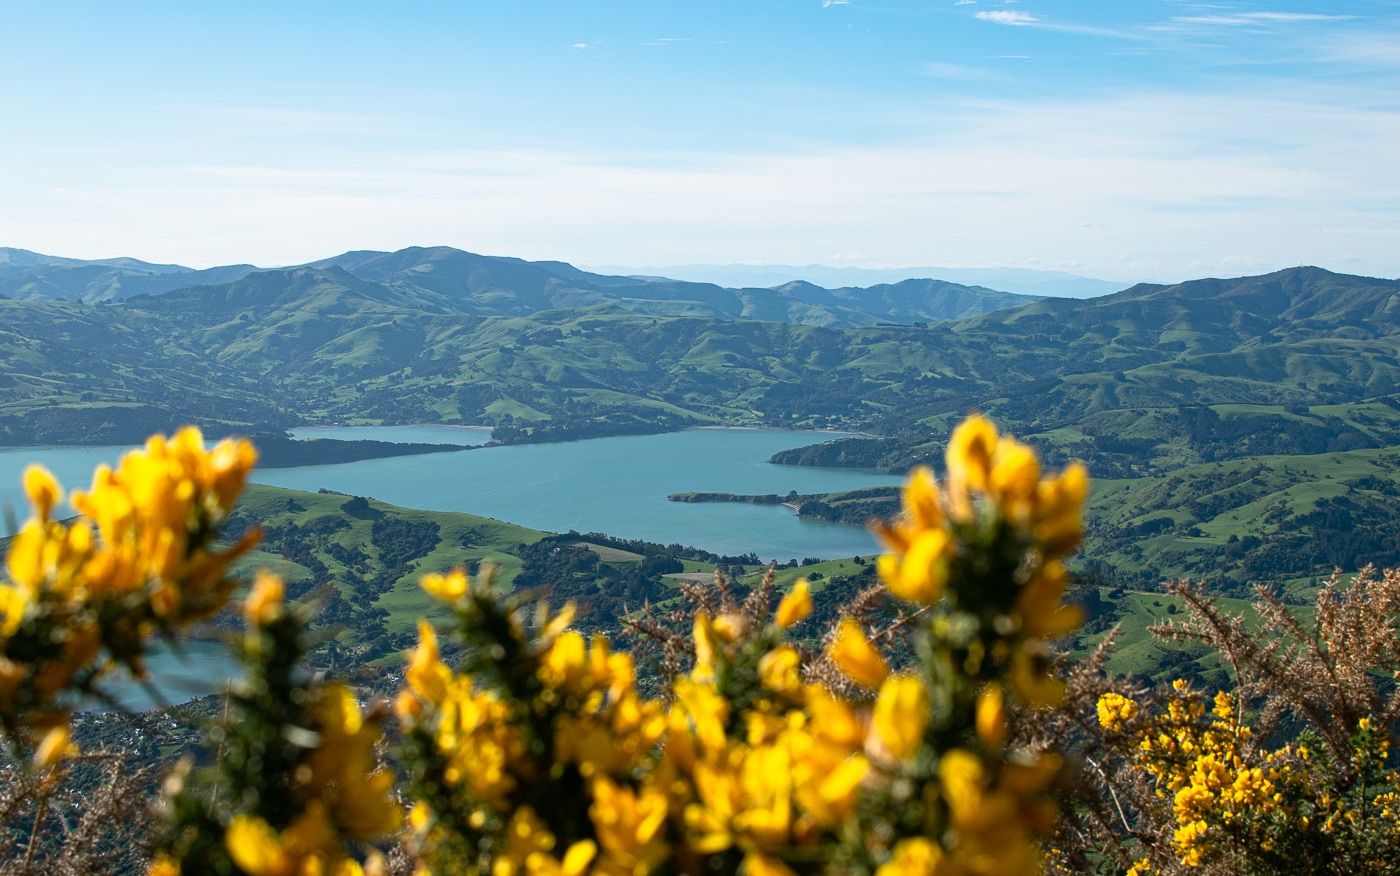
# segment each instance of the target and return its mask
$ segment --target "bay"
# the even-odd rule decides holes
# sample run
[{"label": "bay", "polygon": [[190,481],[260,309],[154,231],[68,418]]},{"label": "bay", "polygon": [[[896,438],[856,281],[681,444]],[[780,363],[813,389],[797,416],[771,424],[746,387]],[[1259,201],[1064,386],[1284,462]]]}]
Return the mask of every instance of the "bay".
[{"label": "bay", "polygon": [[376,426],[330,426],[300,427],[290,430],[291,436],[299,440],[325,438],[341,440],[373,440],[397,443],[451,444],[466,446],[478,446],[486,443],[490,440],[492,429],[488,426],[459,426],[435,424]]},{"label": "bay", "polygon": [[254,474],[257,482],[310,491],[326,488],[415,508],[472,513],[551,532],[597,532],[667,544],[681,543],[728,555],[756,554],[763,561],[867,555],[877,549],[872,536],[862,528],[800,519],[793,510],[777,505],[669,503],[668,494],[693,491],[757,494],[817,493],[899,483],[902,478],[869,471],[775,465],[767,462],[772,453],[846,435],[825,432],[705,428],[652,435],[611,437],[564,443],[491,447],[450,454],[388,458],[333,465],[268,470]]},{"label": "bay", "polygon": [[[877,549],[872,537],[862,528],[799,519],[791,509],[779,506],[673,503],[665,498],[671,493],[695,491],[758,494],[816,493],[898,483],[899,477],[861,470],[773,465],[766,460],[777,451],[844,436],[838,433],[745,429],[696,429],[655,435],[611,437],[564,443],[486,447],[454,453],[406,456],[338,464],[254,471],[255,482],[315,492],[323,488],[418,509],[466,512],[553,532],[595,532],[668,544],[681,543],[728,555],[755,554],[764,561],[866,555]],[[87,486],[97,462],[115,463],[125,448],[50,446],[0,449],[0,531],[7,535],[28,512],[20,488],[22,470],[30,461],[46,464],[68,489]],[[316,428],[315,436],[418,441],[444,427],[349,427]],[[476,438],[484,433],[446,427],[447,433]]]},{"label": "bay", "polygon": [[241,675],[241,667],[231,647],[226,642],[201,640],[180,640],[175,648],[158,640],[152,643],[151,652],[146,661],[148,679],[155,690],[155,695],[143,685],[136,683],[123,669],[102,681],[98,687],[115,702],[92,699],[83,702],[78,708],[85,711],[106,711],[116,709],[128,711],[145,711],[164,705],[176,705],[195,698],[225,691],[229,680]]},{"label": "bay", "polygon": [[[473,513],[551,532],[594,532],[667,544],[681,543],[728,555],[755,554],[764,561],[868,555],[878,550],[872,537],[862,528],[799,519],[789,507],[739,504],[671,503],[668,494],[693,491],[756,494],[816,493],[900,483],[899,477],[861,470],[773,465],[766,460],[775,452],[846,435],[820,432],[740,429],[699,429],[655,435],[602,438],[568,443],[506,446],[327,465],[254,471],[254,482],[311,491],[323,488],[372,497],[404,507]],[[10,534],[28,512],[20,486],[23,469],[33,461],[49,467],[68,490],[87,487],[97,463],[115,464],[128,447],[46,446],[0,449],[0,534]],[[161,649],[149,661],[150,674],[162,697],[171,704],[222,690],[226,679],[237,673],[237,662],[222,643],[190,641],[177,654]],[[381,427],[350,426],[297,429],[295,436],[411,442],[481,444],[489,435],[488,431],[436,426]],[[156,705],[146,691],[129,679],[112,678],[104,686],[126,709],[141,710]]]}]

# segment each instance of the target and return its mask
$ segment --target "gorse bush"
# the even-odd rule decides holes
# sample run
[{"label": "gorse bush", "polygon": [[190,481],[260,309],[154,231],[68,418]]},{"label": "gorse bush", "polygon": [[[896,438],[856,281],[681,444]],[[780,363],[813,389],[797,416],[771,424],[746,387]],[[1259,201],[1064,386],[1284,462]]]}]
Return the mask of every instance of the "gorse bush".
[{"label": "gorse bush", "polygon": [[1310,625],[1271,591],[1260,587],[1248,614],[1227,614],[1191,585],[1173,587],[1188,607],[1187,619],[1154,630],[1168,640],[1201,642],[1219,654],[1232,672],[1234,689],[1209,695],[1180,679],[1165,690],[1129,690],[1119,681],[1095,677],[1093,662],[1074,671],[1066,706],[1050,719],[1060,734],[1078,734],[1091,785],[1082,805],[1069,811],[1059,839],[1061,872],[1087,872],[1088,851],[1106,863],[1097,870],[1112,873],[1202,874],[1393,873],[1400,856],[1400,782],[1392,753],[1400,696],[1400,572],[1365,570],[1348,582],[1337,573],[1318,592]]},{"label": "gorse bush", "polygon": [[[148,836],[150,874],[472,873],[493,876],[677,873],[814,874],[1025,874],[1067,872],[1267,871],[1267,861],[1343,856],[1362,867],[1394,858],[1396,781],[1388,766],[1394,700],[1365,700],[1351,730],[1262,744],[1244,718],[1251,708],[1267,723],[1287,711],[1249,684],[1210,700],[1186,687],[1156,697],[1103,679],[1094,660],[1065,674],[1050,643],[1079,626],[1080,610],[1065,604],[1066,557],[1080,545],[1087,474],[1078,464],[1047,477],[1031,451],[973,416],[953,433],[941,483],[924,469],[910,476],[900,517],[875,527],[886,548],[877,589],[856,597],[830,629],[806,629],[814,606],[806,580],[778,599],[770,578],[742,599],[720,578],[714,588],[686,587],[691,607],[668,619],[636,614],[627,623],[664,653],[662,684],[639,686],[633,653],[573,629],[574,613],[499,591],[490,567],[428,574],[421,582],[454,619],[442,630],[423,620],[394,703],[365,710],[347,685],[304,670],[311,606],[286,603],[282,581],[261,572],[242,603],[244,677],[230,687],[223,719],[209,729],[209,757],[170,770]],[[34,468],[24,480],[35,514],[14,540],[0,600],[0,720],[16,766],[0,799],[0,822],[34,812],[33,828],[0,863],[24,871],[83,872],[65,843],[43,843],[41,814],[80,755],[67,733],[69,706],[119,664],[141,677],[147,645],[221,609],[235,588],[229,564],[257,542],[256,530],[221,548],[216,536],[256,458],[247,442],[226,441],[207,451],[195,430],[153,440],[70,501],[82,516],[68,523],[52,519],[63,495],[51,476]],[[1358,690],[1395,650],[1373,634],[1364,661],[1340,661],[1329,644],[1311,652]],[[1224,649],[1248,633],[1196,597],[1196,624],[1173,629]],[[1257,648],[1258,663],[1278,666],[1298,656],[1279,647]]]}]

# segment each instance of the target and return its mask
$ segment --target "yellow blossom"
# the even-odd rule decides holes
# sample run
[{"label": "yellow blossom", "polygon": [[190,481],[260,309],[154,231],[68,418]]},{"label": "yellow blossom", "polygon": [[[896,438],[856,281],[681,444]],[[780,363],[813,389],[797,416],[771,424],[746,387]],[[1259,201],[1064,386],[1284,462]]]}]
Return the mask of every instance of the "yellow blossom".
[{"label": "yellow blossom", "polygon": [[1102,728],[1111,732],[1115,732],[1121,730],[1124,723],[1135,717],[1137,713],[1137,705],[1135,701],[1114,692],[1106,692],[1099,697],[1097,704],[1097,711],[1099,723]]},{"label": "yellow blossom", "polygon": [[72,741],[67,723],[48,729],[36,750],[33,759],[35,767],[39,769],[45,769],[56,765],[78,754],[78,747]]},{"label": "yellow blossom", "polygon": [[791,591],[781,600],[776,613],[775,621],[779,627],[786,628],[790,627],[804,619],[811,614],[813,607],[808,579],[804,577],[799,579],[794,585]]},{"label": "yellow blossom", "polygon": [[285,586],[281,578],[271,573],[259,570],[252,590],[244,603],[243,610],[246,623],[251,627],[266,626],[282,616]]},{"label": "yellow blossom", "polygon": [[922,680],[912,675],[897,675],[888,677],[882,684],[873,712],[873,726],[885,750],[896,759],[907,758],[919,748],[930,717],[931,699]]},{"label": "yellow blossom", "polygon": [[869,641],[859,623],[848,617],[840,621],[835,638],[828,649],[828,655],[834,664],[851,679],[870,689],[878,689],[889,674],[889,668],[883,657]]},{"label": "yellow blossom", "polygon": [[877,869],[875,876],[950,876],[956,871],[950,866],[942,849],[935,841],[922,837],[901,840],[895,847],[890,860]]},{"label": "yellow blossom", "polygon": [[454,602],[466,596],[470,589],[470,580],[463,569],[458,568],[446,573],[431,573],[424,575],[420,581],[420,586],[432,596],[446,602]]},{"label": "yellow blossom", "polygon": [[974,414],[965,420],[953,431],[945,456],[952,517],[961,521],[970,520],[973,511],[971,491],[986,492],[991,473],[992,460],[997,444],[997,431],[989,420]]},{"label": "yellow blossom", "polygon": [[785,645],[766,653],[760,659],[758,668],[761,681],[767,689],[776,693],[792,693],[800,690],[802,685],[800,670],[800,655],[793,647]]},{"label": "yellow blossom", "polygon": [[888,589],[897,596],[912,602],[929,605],[937,601],[942,594],[948,575],[948,554],[953,546],[952,538],[945,529],[920,530],[910,538],[907,552],[901,557],[881,560],[880,571]]},{"label": "yellow blossom", "polygon": [[36,515],[41,523],[47,523],[51,518],[53,510],[62,499],[63,493],[59,484],[52,474],[44,467],[39,465],[29,465],[23,473],[23,487]]},{"label": "yellow blossom", "polygon": [[588,812],[606,857],[623,872],[646,872],[660,864],[670,851],[662,831],[668,811],[668,800],[659,790],[649,787],[636,791],[616,784],[603,776],[592,782],[593,803]]},{"label": "yellow blossom", "polygon": [[146,876],[181,876],[181,867],[178,861],[163,853],[157,853],[147,872]]},{"label": "yellow blossom", "polygon": [[1001,748],[1005,742],[1006,734],[1006,720],[1003,689],[999,683],[991,682],[985,686],[979,694],[976,707],[975,724],[978,736],[983,744],[994,750]]}]

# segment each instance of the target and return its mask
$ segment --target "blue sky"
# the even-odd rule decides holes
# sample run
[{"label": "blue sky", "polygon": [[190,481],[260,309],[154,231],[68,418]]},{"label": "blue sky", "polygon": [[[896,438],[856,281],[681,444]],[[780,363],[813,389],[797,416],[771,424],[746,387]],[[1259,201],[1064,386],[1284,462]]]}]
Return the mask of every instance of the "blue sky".
[{"label": "blue sky", "polygon": [[589,264],[781,263],[873,267],[924,265],[1055,269],[1116,280],[1235,276],[1302,264],[1386,277],[1400,271],[1400,2],[1073,2],[1046,0],[794,0],[783,2],[258,3],[0,3],[6,47],[0,54],[0,244],[89,259],[121,255],[202,267],[221,263],[294,264],[348,250],[446,244],[477,252]]}]

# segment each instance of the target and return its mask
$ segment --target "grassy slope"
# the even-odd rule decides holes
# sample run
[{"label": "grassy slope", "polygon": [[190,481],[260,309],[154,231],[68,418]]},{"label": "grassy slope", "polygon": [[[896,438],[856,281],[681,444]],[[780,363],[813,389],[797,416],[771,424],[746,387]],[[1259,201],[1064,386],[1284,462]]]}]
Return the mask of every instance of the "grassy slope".
[{"label": "grassy slope", "polygon": [[[499,568],[498,581],[508,587],[521,565],[513,550],[518,544],[535,542],[547,533],[469,514],[412,510],[370,499],[370,507],[379,513],[416,521],[431,521],[440,525],[438,547],[414,561],[412,571],[400,577],[389,591],[378,597],[377,604],[391,613],[386,625],[392,633],[411,630],[418,616],[447,616],[441,605],[429,597],[416,583],[423,573],[490,562]],[[270,528],[291,524],[313,528],[328,518],[345,521],[349,526],[327,535],[315,555],[327,566],[333,579],[344,580],[347,567],[328,547],[333,544],[348,548],[363,548],[370,556],[369,571],[383,571],[371,539],[372,517],[349,515],[341,509],[347,497],[337,494],[308,493],[260,485],[249,485],[238,507],[238,511]],[[293,582],[306,582],[312,578],[310,570],[280,556],[259,552],[244,564],[262,564]]]}]

